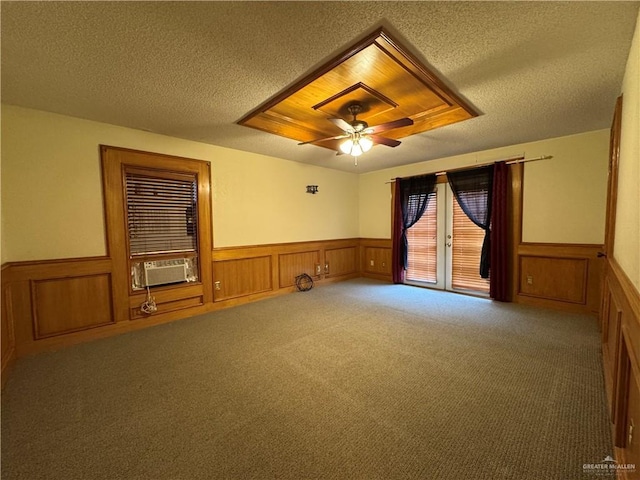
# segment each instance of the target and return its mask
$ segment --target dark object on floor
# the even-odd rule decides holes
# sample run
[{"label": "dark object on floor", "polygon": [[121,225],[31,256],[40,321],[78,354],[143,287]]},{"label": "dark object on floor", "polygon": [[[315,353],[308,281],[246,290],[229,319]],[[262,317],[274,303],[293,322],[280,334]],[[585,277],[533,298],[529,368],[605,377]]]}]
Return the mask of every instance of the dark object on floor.
[{"label": "dark object on floor", "polygon": [[296,286],[298,290],[304,292],[310,290],[313,286],[313,280],[308,274],[304,273],[295,278]]}]

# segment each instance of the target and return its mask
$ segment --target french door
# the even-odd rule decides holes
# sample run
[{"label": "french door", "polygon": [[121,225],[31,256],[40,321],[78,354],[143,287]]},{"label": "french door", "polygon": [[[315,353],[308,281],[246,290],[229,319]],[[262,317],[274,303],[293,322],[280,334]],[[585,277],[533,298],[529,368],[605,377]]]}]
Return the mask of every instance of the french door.
[{"label": "french door", "polygon": [[430,195],[428,205],[423,215],[418,222],[407,230],[408,250],[408,267],[405,274],[405,283],[433,288],[489,296],[489,280],[480,277],[479,270],[481,251],[485,232],[468,218],[458,204],[449,185],[445,183],[438,183],[434,192]]}]

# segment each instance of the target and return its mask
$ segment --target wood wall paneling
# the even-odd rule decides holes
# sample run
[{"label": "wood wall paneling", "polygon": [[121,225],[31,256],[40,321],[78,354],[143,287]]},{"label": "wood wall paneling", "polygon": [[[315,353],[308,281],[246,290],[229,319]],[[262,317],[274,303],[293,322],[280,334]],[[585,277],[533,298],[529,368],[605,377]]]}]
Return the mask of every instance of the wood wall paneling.
[{"label": "wood wall paneling", "polygon": [[10,276],[12,283],[28,280],[49,279],[67,277],[78,277],[112,272],[112,263],[109,257],[86,257],[82,258],[75,258],[35,261],[15,262],[9,264]]},{"label": "wood wall paneling", "polygon": [[163,314],[180,310],[203,306],[204,302],[202,295],[193,297],[184,297],[183,293],[180,299],[165,301],[157,304],[157,312],[153,314],[144,314],[139,306],[135,306],[130,309],[130,317],[132,320],[148,318],[158,314]]},{"label": "wood wall paneling", "polygon": [[607,397],[611,403],[611,414],[612,430],[615,447],[615,456],[618,464],[635,464],[636,468],[635,472],[620,473],[619,478],[630,480],[640,478],[640,415],[640,294],[614,259],[608,257],[606,263],[602,325],[603,353],[607,393]]},{"label": "wood wall paneling", "polygon": [[70,278],[59,278],[31,281],[34,334],[35,339],[48,337],[109,324],[114,322],[111,303],[112,296],[110,274],[97,274]]},{"label": "wood wall paneling", "polygon": [[628,402],[630,394],[631,382],[633,379],[631,362],[628,349],[623,335],[623,340],[620,344],[619,361],[617,362],[616,383],[616,391],[613,396],[616,400],[613,410],[612,421],[614,425],[613,434],[613,439],[615,447],[625,449],[629,443],[627,421],[629,405]]},{"label": "wood wall paneling", "polygon": [[113,323],[113,305],[111,283],[111,260],[105,257],[90,257],[88,258],[22,262],[11,263],[6,270],[10,273],[2,278],[4,283],[6,277],[10,277],[10,287],[4,290],[5,294],[3,300],[10,308],[12,314],[16,353],[18,357],[27,350],[37,350],[36,343],[47,343],[47,338],[88,329],[96,330],[99,326]]},{"label": "wood wall paneling", "polygon": [[365,259],[365,271],[377,274],[391,274],[391,248],[369,247],[365,247],[365,251],[364,255]]},{"label": "wood wall paneling", "polygon": [[612,417],[614,414],[613,408],[616,403],[615,395],[617,390],[616,380],[617,381],[618,364],[620,355],[620,345],[621,331],[622,311],[611,292],[607,291],[607,299],[604,304],[605,311],[604,313],[605,323],[602,330],[602,347],[605,378],[608,399]]},{"label": "wood wall paneling", "polygon": [[130,316],[131,320],[153,317],[180,309],[186,309],[190,307],[196,307],[204,305],[204,291],[206,290],[202,284],[198,283],[184,285],[161,287],[159,289],[151,290],[151,294],[157,306],[157,312],[152,314],[146,314],[142,312],[140,307],[147,299],[147,291],[140,291],[130,296],[129,301]]},{"label": "wood wall paneling", "polygon": [[[312,277],[317,279],[321,276],[316,270],[318,266],[321,266],[320,257],[320,249],[311,251],[282,254],[278,255],[279,274],[279,287],[282,288],[293,286],[295,285],[295,278],[301,274],[305,273]],[[322,273],[322,266],[320,271]]]},{"label": "wood wall paneling", "polygon": [[11,359],[15,345],[15,340],[13,328],[13,320],[12,305],[9,287],[2,288],[2,296],[1,325],[0,335],[2,356],[2,366],[6,365]]},{"label": "wood wall paneling", "polygon": [[31,289],[31,284],[29,280],[17,281],[12,282],[9,292],[9,300],[11,303],[11,309],[13,314],[16,357],[19,356],[20,347],[24,344],[34,342],[35,338],[34,336],[33,319],[32,313],[33,311]]},{"label": "wood wall paneling", "polygon": [[359,275],[359,239],[341,239],[339,240],[316,241],[218,248],[212,252],[214,276],[214,286],[219,281],[219,290],[214,290],[215,301],[218,307],[232,306],[266,297],[292,291],[295,287],[295,278],[302,273],[306,273],[313,277],[315,283],[345,280]]},{"label": "wood wall paneling", "polygon": [[599,245],[544,244],[521,243],[516,250],[517,262],[517,292],[515,300],[519,303],[583,313],[597,314],[601,306],[603,270],[603,259],[596,256],[603,246]]},{"label": "wood wall paneling", "polygon": [[[106,281],[112,272],[112,260],[107,257],[36,262],[22,262],[11,265],[11,288],[4,286],[3,311],[10,309],[15,319],[14,330],[16,352],[35,352],[42,346],[64,343],[62,338],[69,338],[71,343],[156,324],[289,292],[295,289],[295,277],[302,273],[309,273],[317,284],[361,276],[391,281],[391,239],[343,239],[335,240],[220,248],[211,251],[210,270],[215,271],[215,276],[208,287],[204,283],[175,287],[161,287],[151,290],[161,313],[148,317],[141,314],[139,308],[146,296],[146,292],[127,293],[126,298],[126,320],[116,329],[110,320],[117,319],[114,306],[118,296],[112,290],[109,294],[110,283]],[[590,286],[598,246],[566,246],[521,244],[517,252],[519,257],[541,257],[544,266],[554,269],[558,264],[554,259],[566,260],[581,265],[588,259],[588,282],[581,294],[573,293],[541,292],[552,299],[520,295],[518,301],[534,300],[543,306],[574,305],[583,310],[590,308]],[[53,297],[80,295],[72,292],[82,282],[84,277],[92,279],[91,287],[84,285],[91,292],[85,305],[79,302],[77,307],[54,305]],[[81,317],[80,312],[104,305],[97,310],[104,313],[109,309],[107,299],[111,300],[112,318],[92,316]],[[214,281],[220,281],[220,290],[216,290],[215,302],[207,301],[206,292],[214,287]],[[570,303],[584,297],[586,290],[586,303]],[[329,263],[329,272],[325,274],[324,265]],[[67,314],[74,308],[78,310],[67,318]],[[316,274],[316,266],[320,266],[321,274]]]},{"label": "wood wall paneling", "polygon": [[261,257],[246,258],[218,261],[214,261],[213,265],[214,287],[214,302],[273,290],[272,273],[272,256],[259,256]]},{"label": "wood wall paneling", "polygon": [[13,307],[9,279],[10,270],[3,266],[1,274],[1,283],[0,292],[1,300],[0,323],[1,362],[0,383],[3,387],[7,379],[9,370],[15,358],[15,340]]},{"label": "wood wall paneling", "polygon": [[520,259],[520,281],[519,290],[520,294],[529,296],[574,303],[584,304],[586,300],[586,291],[588,264],[587,259],[551,258],[547,257],[527,256],[522,255]]},{"label": "wood wall paneling", "polygon": [[359,271],[362,276],[390,282],[392,281],[392,267],[391,263],[392,247],[392,243],[391,239],[380,239],[364,238],[360,240],[360,257],[359,262],[360,266]]},{"label": "wood wall paneling", "polygon": [[350,274],[354,273],[358,271],[357,262],[357,246],[351,246],[351,247],[328,249],[325,250],[325,261],[323,267],[325,277],[333,277]]},{"label": "wood wall paneling", "polygon": [[624,419],[624,428],[620,430],[620,434],[621,440],[625,443],[619,449],[618,459],[619,463],[635,465],[635,471],[627,473],[623,478],[630,480],[640,478],[640,465],[638,462],[640,459],[640,378],[637,373],[633,371],[630,362],[628,371],[629,373],[628,381],[627,398],[624,403],[627,407]]}]

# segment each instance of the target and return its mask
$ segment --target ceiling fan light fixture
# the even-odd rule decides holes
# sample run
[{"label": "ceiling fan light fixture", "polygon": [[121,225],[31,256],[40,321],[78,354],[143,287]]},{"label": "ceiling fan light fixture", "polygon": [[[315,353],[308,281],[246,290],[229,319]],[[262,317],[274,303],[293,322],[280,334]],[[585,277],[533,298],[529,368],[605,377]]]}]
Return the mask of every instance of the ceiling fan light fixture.
[{"label": "ceiling fan light fixture", "polygon": [[350,156],[351,155],[354,157],[360,156],[363,152],[362,148],[358,142],[354,142],[350,152]]},{"label": "ceiling fan light fixture", "polygon": [[369,151],[373,145],[373,141],[369,137],[355,133],[349,138],[340,144],[339,149],[344,153],[355,157],[359,156],[363,153]]},{"label": "ceiling fan light fixture", "polygon": [[354,145],[353,141],[350,137],[348,139],[341,143],[339,147],[341,151],[345,154],[351,154],[351,151]]},{"label": "ceiling fan light fixture", "polygon": [[360,141],[359,139],[359,144],[362,149],[363,152],[367,152],[371,149],[373,145],[373,141],[367,136],[361,136]]}]

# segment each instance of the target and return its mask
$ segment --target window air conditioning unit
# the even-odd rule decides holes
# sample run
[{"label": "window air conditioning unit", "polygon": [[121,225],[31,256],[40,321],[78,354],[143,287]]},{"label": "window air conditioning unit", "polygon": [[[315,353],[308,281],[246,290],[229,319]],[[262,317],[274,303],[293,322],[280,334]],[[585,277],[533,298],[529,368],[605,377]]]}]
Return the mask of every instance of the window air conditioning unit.
[{"label": "window air conditioning unit", "polygon": [[145,282],[145,286],[155,286],[183,282],[187,281],[187,263],[186,259],[174,259],[170,260],[164,260],[144,262]]}]

